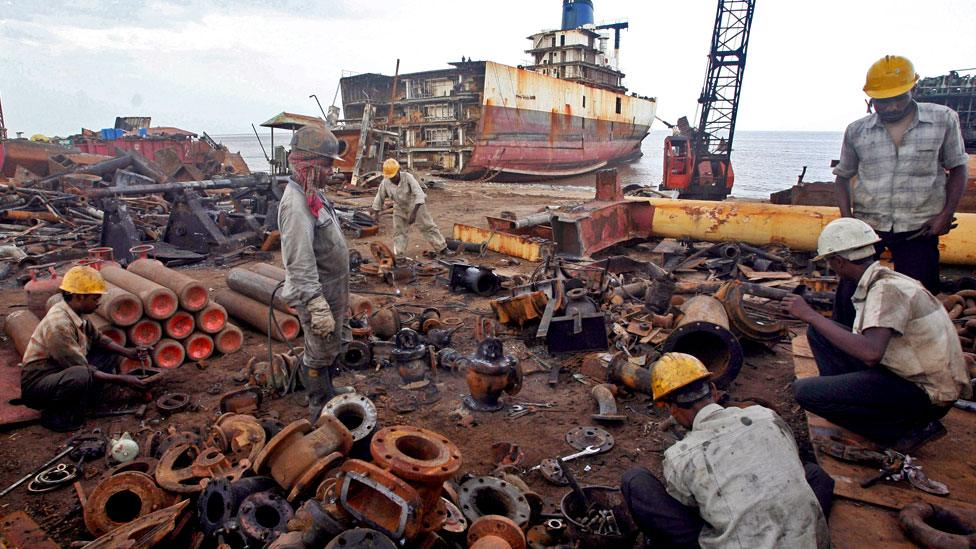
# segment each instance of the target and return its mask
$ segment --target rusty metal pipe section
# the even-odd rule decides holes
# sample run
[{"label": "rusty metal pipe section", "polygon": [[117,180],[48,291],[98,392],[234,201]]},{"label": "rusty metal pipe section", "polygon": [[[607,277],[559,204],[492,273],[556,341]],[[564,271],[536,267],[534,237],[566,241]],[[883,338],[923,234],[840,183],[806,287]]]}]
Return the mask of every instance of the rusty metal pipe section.
[{"label": "rusty metal pipe section", "polygon": [[253,463],[266,444],[266,434],[260,422],[253,416],[228,412],[218,417],[210,431],[208,441],[210,445],[235,460],[246,459]]},{"label": "rusty metal pipe section", "polygon": [[151,353],[153,363],[156,367],[168,369],[176,368],[182,364],[186,357],[185,351],[183,345],[178,341],[165,338],[159,341],[154,347]]},{"label": "rusty metal pipe section", "polygon": [[599,409],[598,413],[591,414],[591,418],[598,421],[609,422],[621,422],[626,421],[627,416],[619,413],[615,399],[616,389],[616,385],[606,384],[601,384],[593,387],[591,391],[591,395],[598,405]]},{"label": "rusty metal pipe section", "polygon": [[283,268],[265,263],[259,263],[251,265],[251,270],[257,274],[270,278],[278,282],[284,281],[286,278],[286,272]]},{"label": "rusty metal pipe section", "polygon": [[186,311],[180,310],[175,313],[163,322],[163,329],[167,337],[178,340],[182,340],[190,336],[193,332],[195,328],[195,320],[193,315]]},{"label": "rusty metal pipe section", "polygon": [[107,283],[108,289],[99,302],[97,313],[118,326],[127,327],[132,326],[143,317],[143,302],[132,293],[110,283]]},{"label": "rusty metal pipe section", "polygon": [[470,394],[463,398],[464,405],[472,410],[488,412],[499,411],[505,405],[498,399],[503,392],[514,395],[521,391],[522,379],[521,366],[515,357],[505,355],[502,340],[489,336],[479,343],[477,351],[464,362],[467,368],[466,378]]},{"label": "rusty metal pipe section", "polygon": [[281,297],[282,291],[274,292],[280,281],[242,268],[234,268],[226,275],[226,283],[229,288],[241,294],[267,305],[272,304],[272,294],[274,294],[274,306],[277,310],[294,315],[296,311]]},{"label": "rusty metal pipe section", "polygon": [[293,501],[314,491],[331,467],[349,453],[353,443],[352,434],[338,419],[330,415],[322,415],[314,427],[306,420],[298,420],[288,425],[268,442],[257,457],[253,468],[258,475],[267,474],[274,478],[282,488],[288,492],[288,500]]},{"label": "rusty metal pipe section", "polygon": [[746,288],[740,281],[728,281],[714,296],[721,301],[729,318],[731,328],[738,335],[757,342],[770,343],[779,341],[788,334],[788,328],[784,322],[777,320],[758,320],[749,315],[745,307],[745,300]]},{"label": "rusty metal pipe section", "polygon": [[642,367],[633,364],[628,361],[625,353],[617,353],[613,357],[607,369],[607,380],[614,384],[623,386],[633,391],[642,393],[648,395],[652,395],[651,369]]},{"label": "rusty metal pipe section", "polygon": [[212,334],[220,333],[227,325],[227,312],[225,308],[219,304],[211,302],[202,309],[195,313],[195,322],[196,328],[205,333]]},{"label": "rusty metal pipe section", "polygon": [[213,336],[215,348],[222,354],[228,354],[233,353],[239,350],[243,343],[243,332],[235,325],[227,323],[224,329]]},{"label": "rusty metal pipe section", "polygon": [[239,530],[247,542],[247,547],[266,547],[281,535],[287,532],[287,523],[294,515],[294,511],[290,503],[275,490],[269,490],[252,494],[245,498],[240,506],[237,519]]},{"label": "rusty metal pipe section", "polygon": [[376,406],[370,399],[363,395],[355,393],[347,393],[336,396],[327,402],[322,411],[322,415],[331,415],[340,421],[351,433],[354,443],[364,440],[371,436],[376,429],[378,422],[378,416]]},{"label": "rusty metal pipe section", "polygon": [[338,473],[336,483],[336,491],[341,508],[355,519],[395,539],[412,539],[425,532],[430,531],[431,523],[424,524],[425,518],[418,512],[422,507],[421,496],[412,486],[389,471],[372,463],[356,459],[350,459],[343,464]]},{"label": "rusty metal pipe section", "polygon": [[199,522],[201,530],[205,535],[213,537],[221,530],[230,531],[236,526],[238,513],[243,501],[252,494],[277,488],[275,481],[268,477],[259,476],[246,478],[232,482],[226,479],[216,478],[207,483],[197,502]]},{"label": "rusty metal pipe section", "polygon": [[741,368],[743,359],[743,351],[737,338],[730,330],[729,317],[722,303],[715,297],[700,295],[689,299],[680,307],[683,313],[674,330],[663,345],[663,352],[682,352],[698,357],[712,374],[712,381],[720,388],[726,387],[738,374]]},{"label": "rusty metal pipe section", "polygon": [[163,286],[129,271],[113,266],[104,266],[101,270],[102,276],[109,282],[137,296],[142,302],[145,315],[156,320],[161,320],[171,317],[176,311],[179,304],[177,296],[173,291]]},{"label": "rusty metal pipe section", "polygon": [[108,337],[117,344],[123,347],[126,345],[127,339],[126,333],[124,329],[114,326],[107,320],[96,314],[91,314],[86,317],[91,321],[93,326],[102,334]]},{"label": "rusty metal pipe section", "polygon": [[178,271],[168,268],[161,262],[154,259],[143,258],[133,261],[128,265],[127,270],[167,288],[174,292],[178,297],[180,306],[190,312],[199,311],[209,303],[209,297],[206,287],[198,281]]},{"label": "rusty metal pipe section", "polygon": [[208,335],[201,332],[194,332],[182,342],[184,348],[186,359],[193,361],[199,361],[208,359],[213,353],[215,346],[214,340]]},{"label": "rusty metal pipe section", "polygon": [[37,316],[31,311],[25,309],[15,311],[7,315],[4,324],[4,329],[6,334],[12,341],[19,357],[23,357],[24,352],[34,331],[39,323]]},{"label": "rusty metal pipe section", "polygon": [[485,516],[501,515],[514,522],[520,529],[526,527],[529,523],[532,511],[530,506],[522,491],[516,486],[498,478],[488,476],[471,478],[460,486],[459,499],[459,505],[465,517],[473,524]]},{"label": "rusty metal pipe section", "polygon": [[157,344],[161,340],[163,333],[162,326],[158,321],[147,319],[143,319],[138,321],[127,329],[128,340],[136,346],[143,347],[151,347]]},{"label": "rusty metal pipe section", "polygon": [[433,368],[431,354],[422,337],[415,331],[409,328],[403,328],[395,335],[395,345],[391,352],[392,360],[397,369],[400,376],[404,383],[410,383],[425,380]]},{"label": "rusty metal pipe section", "polygon": [[[269,326],[269,315],[268,306],[231,290],[224,290],[214,294],[214,300],[226,309],[230,315],[245,322],[264,335],[271,331],[272,337],[279,341],[289,341],[297,337],[300,330],[300,325],[297,318],[277,311],[273,311],[274,316],[277,321],[273,326]],[[278,325],[282,329],[279,333]]]},{"label": "rusty metal pipe section", "polygon": [[149,474],[135,471],[126,471],[108,477],[102,481],[88,494],[83,508],[85,525],[91,534],[100,536],[134,520],[170,505],[173,498],[162,490]]}]

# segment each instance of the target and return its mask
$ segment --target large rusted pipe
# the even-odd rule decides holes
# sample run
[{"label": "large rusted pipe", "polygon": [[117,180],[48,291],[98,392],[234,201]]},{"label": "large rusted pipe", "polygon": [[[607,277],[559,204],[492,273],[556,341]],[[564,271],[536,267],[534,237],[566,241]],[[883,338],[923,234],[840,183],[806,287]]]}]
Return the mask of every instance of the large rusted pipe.
[{"label": "large rusted pipe", "polygon": [[169,318],[163,321],[163,329],[167,337],[178,340],[184,339],[191,335],[195,328],[195,323],[194,316],[188,312],[181,310],[175,313]]},{"label": "large rusted pipe", "polygon": [[104,266],[101,271],[102,276],[109,282],[135,295],[142,301],[144,312],[148,317],[158,320],[166,319],[173,315],[178,307],[178,298],[173,291],[159,284],[123,269],[111,266]]},{"label": "large rusted pipe", "polygon": [[[296,317],[277,311],[273,311],[277,326],[269,327],[269,310],[268,306],[231,290],[223,290],[215,294],[214,300],[225,308],[230,315],[245,322],[263,334],[267,334],[271,328],[272,337],[280,341],[289,341],[298,336],[300,325]],[[280,325],[281,332],[277,329]]]},{"label": "large rusted pipe", "polygon": [[612,359],[607,369],[607,380],[617,385],[622,385],[634,391],[652,396],[651,371],[649,368],[641,367],[630,363],[624,353],[617,353]]},{"label": "large rusted pipe", "polygon": [[286,271],[279,267],[265,263],[258,263],[251,266],[251,270],[258,274],[275,280],[279,282],[284,281],[286,277]]},{"label": "large rusted pipe", "polygon": [[127,339],[126,333],[124,329],[115,326],[109,321],[97,314],[86,315],[88,319],[99,332],[113,340],[117,344],[124,347],[126,345]]},{"label": "large rusted pipe", "polygon": [[226,281],[228,287],[237,292],[267,305],[272,302],[272,295],[274,295],[274,305],[277,310],[290,314],[295,314],[294,310],[281,296],[281,290],[274,292],[280,281],[242,268],[234,268],[227,274]]},{"label": "large rusted pipe", "polygon": [[173,291],[178,297],[180,306],[190,312],[195,312],[204,308],[209,303],[209,297],[206,287],[198,281],[178,271],[168,268],[161,261],[145,258],[147,259],[138,259],[129,264],[128,270],[148,280],[152,281]]},{"label": "large rusted pipe", "polygon": [[235,352],[241,348],[243,341],[243,332],[236,326],[227,322],[224,329],[214,336],[214,343],[217,351],[223,354],[229,354]]},{"label": "large rusted pipe", "polygon": [[222,331],[227,323],[227,312],[225,308],[217,303],[212,302],[196,313],[195,320],[197,329],[209,334],[214,334]]},{"label": "large rusted pipe", "polygon": [[15,311],[7,315],[5,321],[4,326],[6,335],[11,339],[19,356],[22,358],[33,333],[39,323],[37,316],[31,311],[25,309]]},{"label": "large rusted pipe", "polygon": [[729,318],[723,304],[712,296],[698,295],[687,300],[682,306],[683,315],[678,322],[674,330],[665,342],[663,348],[664,352],[682,352],[698,357],[712,374],[712,381],[719,387],[726,387],[738,374],[742,364],[743,354],[741,346],[730,330]]},{"label": "large rusted pipe", "polygon": [[124,327],[133,326],[143,315],[143,305],[140,299],[130,292],[109,283],[107,293],[103,295],[99,302],[97,313],[103,317],[112,321],[115,325]]},{"label": "large rusted pipe", "polygon": [[208,335],[201,332],[194,332],[182,342],[187,360],[197,361],[204,360],[210,357],[214,351],[215,345],[214,340]]},{"label": "large rusted pipe", "polygon": [[185,351],[183,346],[180,342],[170,339],[161,339],[155,346],[151,354],[155,366],[170,369],[180,366],[185,361]]},{"label": "large rusted pipe", "polygon": [[160,322],[149,319],[141,319],[133,325],[129,327],[127,332],[128,340],[136,346],[143,347],[150,347],[159,342],[162,337],[163,332]]}]

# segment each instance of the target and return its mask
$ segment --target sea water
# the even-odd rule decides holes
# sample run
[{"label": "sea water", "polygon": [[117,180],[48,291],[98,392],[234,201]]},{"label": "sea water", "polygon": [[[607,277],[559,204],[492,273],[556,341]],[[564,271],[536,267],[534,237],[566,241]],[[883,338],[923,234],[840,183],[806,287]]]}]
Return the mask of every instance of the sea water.
[{"label": "sea water", "polygon": [[[733,196],[753,198],[768,198],[770,193],[791,187],[806,166],[804,181],[834,181],[829,162],[839,157],[843,132],[759,131],[738,131],[735,136],[732,160],[735,176]],[[638,161],[618,166],[619,177],[623,185],[635,183],[655,187],[661,182],[663,167],[663,139],[671,133],[666,130],[653,130],[642,143],[643,156]],[[268,171],[268,163],[254,133],[235,134],[213,135],[215,140],[225,145],[233,152],[240,151],[252,171]],[[546,183],[550,185],[593,185],[593,174]],[[275,131],[275,145],[287,144],[291,131]],[[266,150],[270,154],[270,132],[259,133]]]}]

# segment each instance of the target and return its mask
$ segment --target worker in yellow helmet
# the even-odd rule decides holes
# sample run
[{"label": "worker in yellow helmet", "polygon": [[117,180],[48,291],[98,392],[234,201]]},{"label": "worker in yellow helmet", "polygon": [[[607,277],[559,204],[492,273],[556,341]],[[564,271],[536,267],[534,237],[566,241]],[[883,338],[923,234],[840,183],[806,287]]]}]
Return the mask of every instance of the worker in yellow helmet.
[{"label": "worker in yellow helmet", "polygon": [[829,547],[830,541],[825,516],[830,504],[834,481],[818,465],[801,463],[795,441],[788,425],[773,411],[758,405],[745,408],[725,408],[718,404],[709,372],[698,358],[688,354],[673,352],[664,355],[652,365],[651,377],[652,395],[657,404],[666,408],[677,423],[690,431],[664,452],[663,483],[644,468],[634,468],[623,475],[621,489],[632,516],[651,547],[720,547],[765,548],[790,547]]},{"label": "worker in yellow helmet", "polygon": [[399,162],[392,158],[386,160],[383,165],[383,177],[372,205],[374,217],[378,221],[385,199],[390,199],[394,206],[393,219],[394,229],[393,250],[396,257],[401,258],[407,251],[409,226],[415,224],[433,250],[438,254],[449,254],[446,242],[426,207],[426,193],[412,174],[401,171]]},{"label": "worker in yellow helmet", "polygon": [[146,349],[124,348],[100,333],[84,316],[95,312],[101,297],[108,289],[99,272],[89,266],[75,266],[66,273],[60,285],[63,299],[52,306],[33,332],[22,360],[21,399],[27,406],[42,410],[42,426],[61,432],[74,430],[82,426],[85,412],[98,401],[103,383],[117,384],[140,390],[147,387],[142,379],[131,375],[116,374],[120,355],[139,361],[149,359]]},{"label": "worker in yellow helmet", "polygon": [[[846,128],[839,163],[834,170],[841,216],[865,220],[882,238],[876,247],[879,255],[885,248],[890,250],[896,271],[917,279],[933,294],[939,293],[939,260],[938,237],[950,231],[954,214],[965,189],[968,159],[957,113],[946,106],[914,101],[913,91],[919,78],[911,61],[902,56],[888,55],[875,62],[868,70],[864,87],[874,113],[853,122]],[[853,326],[854,314],[851,298],[856,284],[843,280],[836,294],[834,319],[847,326]]]}]

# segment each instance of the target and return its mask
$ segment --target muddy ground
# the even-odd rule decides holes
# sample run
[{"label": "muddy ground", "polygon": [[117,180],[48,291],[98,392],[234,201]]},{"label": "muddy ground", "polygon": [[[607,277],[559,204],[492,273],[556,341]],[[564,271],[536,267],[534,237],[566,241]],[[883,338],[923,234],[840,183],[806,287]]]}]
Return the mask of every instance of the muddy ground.
[{"label": "muddy ground", "polygon": [[[494,468],[489,449],[494,442],[515,442],[525,451],[524,468],[545,459],[574,452],[564,439],[566,432],[575,427],[596,424],[589,416],[597,410],[589,393],[592,386],[574,380],[571,375],[579,370],[580,356],[547,357],[544,345],[530,343],[529,349],[550,364],[563,364],[567,369],[554,389],[546,383],[547,375],[528,353],[525,340],[506,336],[505,351],[521,359],[527,375],[521,393],[507,401],[555,402],[554,410],[510,420],[506,412],[470,414],[473,419],[460,419],[461,397],[468,392],[463,374],[440,372],[436,379],[434,397],[430,387],[412,392],[401,388],[403,383],[393,369],[343,373],[338,382],[351,385],[372,397],[378,408],[381,427],[396,424],[415,425],[441,432],[461,448],[463,458],[462,473],[487,474]],[[251,357],[267,357],[266,336],[245,329],[245,344],[240,352],[207,360],[205,369],[189,363],[170,373],[154,392],[181,391],[191,394],[195,409],[164,418],[151,406],[142,421],[129,416],[87,421],[84,430],[128,430],[141,442],[151,430],[200,428],[206,431],[218,413],[218,395],[241,385],[233,379]],[[450,183],[429,192],[429,209],[447,237],[454,222],[485,226],[484,216],[507,210],[522,215],[536,212],[548,205],[566,205],[592,198],[592,189],[461,183]],[[622,474],[631,467],[644,466],[659,474],[662,452],[675,438],[657,427],[665,414],[652,406],[646,396],[620,394],[619,405],[628,418],[624,424],[604,426],[616,439],[610,452],[573,461],[572,470],[583,485],[617,485]],[[804,417],[793,400],[788,384],[795,378],[788,346],[781,344],[772,349],[747,347],[744,369],[728,391],[735,400],[757,399],[774,406],[792,425],[805,454],[809,456]],[[26,510],[50,535],[63,544],[92,538],[83,525],[78,497],[70,487],[42,495],[31,495],[22,487],[0,500],[0,511]],[[0,486],[6,486],[54,455],[69,435],[53,434],[36,424],[0,432]],[[443,315],[459,317],[465,325],[455,336],[453,346],[466,354],[474,351],[472,329],[479,314],[491,314],[487,298],[452,293],[434,278],[420,278],[416,284],[406,286],[399,303],[440,307]],[[276,413],[285,423],[307,416],[303,392],[262,403],[260,415]],[[547,512],[554,512],[568,488],[551,485],[534,472],[523,478],[545,498]],[[214,291],[224,287],[225,268],[201,267],[184,269]],[[467,255],[466,260],[528,275],[538,265],[527,261],[517,266],[503,265],[504,256],[489,252],[483,259]],[[25,305],[24,293],[18,287],[0,290],[0,315]],[[350,246],[369,258],[369,244],[373,239],[388,242],[392,239],[391,219],[386,216],[378,237],[350,240]],[[90,491],[107,467],[104,459],[86,464],[84,487]],[[414,231],[408,256],[419,257],[425,245]],[[366,206],[371,198],[341,197],[341,202]],[[409,408],[416,398],[435,401],[418,405],[414,411],[396,413],[395,409]],[[387,285],[371,279],[362,288],[389,290]],[[287,350],[283,343],[274,343],[275,352]],[[12,354],[10,342],[4,342],[6,356]],[[627,251],[639,257],[635,248]]]}]

